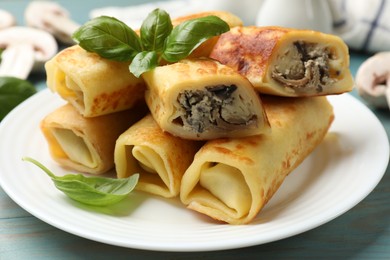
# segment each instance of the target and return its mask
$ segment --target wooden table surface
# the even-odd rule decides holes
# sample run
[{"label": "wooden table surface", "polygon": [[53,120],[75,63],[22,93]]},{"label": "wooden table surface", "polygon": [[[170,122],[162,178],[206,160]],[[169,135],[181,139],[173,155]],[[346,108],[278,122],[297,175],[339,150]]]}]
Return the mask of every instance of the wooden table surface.
[{"label": "wooden table surface", "polygon": [[[40,220],[28,213],[11,200],[5,192],[0,187],[0,259],[107,259],[111,257],[117,259],[260,259],[297,259],[306,258],[333,259],[390,259],[390,174],[388,168],[383,178],[373,192],[357,205],[347,212],[332,221],[312,230],[289,238],[266,244],[244,248],[210,252],[160,252],[139,250],[108,245],[93,241],[67,233]],[[73,19],[82,24],[88,20],[89,9],[107,5],[107,1],[58,1],[71,12]],[[5,9],[15,14],[19,23],[23,24],[23,11],[28,1],[9,1],[0,1],[0,9]],[[390,134],[390,110],[373,110],[384,126],[389,137]],[[368,56],[363,54],[351,53],[351,70],[355,74],[358,67]],[[44,88],[45,75],[37,74],[29,78],[40,88]],[[134,0],[122,1],[116,1],[112,0],[111,5],[129,5],[143,2]],[[359,99],[355,91],[354,96]]]}]

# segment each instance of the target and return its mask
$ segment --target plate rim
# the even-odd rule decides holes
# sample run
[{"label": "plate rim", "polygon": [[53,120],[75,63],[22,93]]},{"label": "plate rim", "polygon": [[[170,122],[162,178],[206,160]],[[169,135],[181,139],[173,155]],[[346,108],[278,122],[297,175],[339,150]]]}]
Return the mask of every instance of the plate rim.
[{"label": "plate rim", "polygon": [[[238,248],[262,244],[275,241],[296,235],[307,231],[322,225],[334,219],[343,214],[355,206],[371,193],[378,184],[385,173],[389,162],[383,162],[376,176],[377,178],[374,185],[358,198],[352,203],[341,208],[336,212],[321,221],[314,221],[306,226],[293,229],[288,233],[276,235],[262,240],[259,244],[259,240],[249,239],[243,239],[240,241],[234,241],[234,247],[231,242],[224,245],[208,245],[196,244],[166,245],[159,246],[154,244],[150,245],[139,243],[130,244],[123,241],[115,241],[111,239],[106,239],[69,227],[60,224],[56,221],[46,218],[44,214],[41,214],[23,202],[20,197],[15,195],[3,177],[3,173],[0,171],[0,185],[6,194],[21,207],[34,216],[51,225],[59,229],[72,234],[92,240],[112,245],[146,250],[169,251],[183,252],[194,251],[203,251],[222,250]],[[14,117],[21,113],[31,105],[48,95],[55,95],[47,89],[45,89],[32,96],[9,113],[0,124],[0,141],[3,131],[6,131],[8,125],[12,123]],[[344,94],[337,96],[330,96],[329,100],[333,103],[332,99],[341,97],[365,110],[376,124],[375,129],[380,133],[387,143],[389,143],[387,134],[382,124],[372,111],[367,108],[364,104],[350,94]],[[389,157],[389,145],[385,146],[385,153],[384,158]],[[57,100],[52,102],[61,102]],[[0,165],[0,170],[3,169]],[[1,142],[0,145],[1,150]]]}]

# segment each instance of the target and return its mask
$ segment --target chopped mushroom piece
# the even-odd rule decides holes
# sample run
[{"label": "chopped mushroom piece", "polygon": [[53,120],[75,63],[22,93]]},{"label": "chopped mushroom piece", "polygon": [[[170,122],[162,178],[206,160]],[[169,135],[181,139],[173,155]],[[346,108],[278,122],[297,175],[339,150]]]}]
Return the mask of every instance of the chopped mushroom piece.
[{"label": "chopped mushroom piece", "polygon": [[364,100],[371,105],[375,107],[382,108],[390,108],[390,52],[381,52],[376,54],[364,61],[358,69],[355,80],[358,93]]},{"label": "chopped mushroom piece", "polygon": [[11,27],[0,31],[0,48],[4,50],[2,54],[2,59],[0,65],[0,76],[11,76],[23,79],[26,79],[32,70],[43,69],[44,63],[56,54],[58,47],[54,37],[48,33],[44,31],[32,28],[24,27]]},{"label": "chopped mushroom piece", "polygon": [[4,10],[0,9],[0,30],[3,29],[10,27],[15,25],[16,23],[15,17],[10,13]]},{"label": "chopped mushroom piece", "polygon": [[221,85],[219,86],[206,87],[204,91],[200,90],[187,90],[179,94],[178,101],[180,105],[179,110],[179,117],[175,121],[183,125],[184,129],[196,132],[201,133],[211,128],[216,127],[222,129],[232,129],[243,125],[256,124],[256,116],[251,112],[250,107],[235,92],[238,87],[234,85],[228,86]]},{"label": "chopped mushroom piece", "polygon": [[71,37],[74,31],[75,31],[81,26],[74,21],[70,19],[69,14],[63,7],[58,4],[54,2],[42,1],[32,1],[27,7],[25,13],[25,18],[27,25],[36,28],[44,30],[48,32],[61,42],[67,44],[71,45],[75,43]]},{"label": "chopped mushroom piece", "polygon": [[293,48],[288,49],[284,56],[280,57],[279,60],[272,73],[272,77],[277,81],[289,87],[294,88],[299,91],[299,88],[314,88],[320,94],[326,86],[335,83],[329,76],[329,59],[331,59],[331,55],[328,49],[319,45],[299,41],[294,43]]}]

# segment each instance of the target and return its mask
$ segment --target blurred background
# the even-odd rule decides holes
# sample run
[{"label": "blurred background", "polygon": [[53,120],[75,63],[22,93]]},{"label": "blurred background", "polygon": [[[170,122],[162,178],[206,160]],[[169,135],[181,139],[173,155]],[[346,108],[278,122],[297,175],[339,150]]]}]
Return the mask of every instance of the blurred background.
[{"label": "blurred background", "polygon": [[[126,23],[133,28],[138,28],[143,20],[149,12],[157,7],[164,9],[174,17],[206,10],[222,10],[229,11],[239,16],[243,21],[245,25],[276,25],[306,29],[312,29],[338,35],[347,43],[351,51],[351,69],[355,73],[359,64],[369,56],[377,52],[390,50],[390,7],[385,0],[374,0],[370,1],[360,0],[244,0],[237,1],[233,0],[162,0],[156,1],[134,0],[118,0],[114,1],[96,0],[76,1],[78,0],[58,1],[0,0],[0,9],[12,16],[13,24],[19,26],[38,25],[43,16],[48,15],[47,8],[29,8],[33,2],[49,2],[58,5],[62,10],[66,19],[61,21],[59,26],[71,28],[84,23],[91,18],[102,15],[114,16]],[[30,75],[32,81],[42,77],[41,71],[37,70]],[[0,16],[0,28],[7,25],[6,17],[3,12]],[[59,50],[70,43],[59,40]],[[43,87],[37,81],[39,88]],[[65,21],[72,22],[71,26]]]}]

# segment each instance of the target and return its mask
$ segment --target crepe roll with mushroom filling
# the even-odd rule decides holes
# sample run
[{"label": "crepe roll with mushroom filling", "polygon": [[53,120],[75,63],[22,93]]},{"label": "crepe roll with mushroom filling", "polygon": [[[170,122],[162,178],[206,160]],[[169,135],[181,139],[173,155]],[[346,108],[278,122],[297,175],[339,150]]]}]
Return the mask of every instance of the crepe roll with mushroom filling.
[{"label": "crepe roll with mushroom filling", "polygon": [[62,166],[79,172],[95,174],[102,174],[114,167],[114,151],[116,139],[127,129],[134,123],[140,119],[147,111],[146,105],[138,105],[132,110],[128,110],[92,118],[84,118],[71,104],[66,104],[47,115],[41,122],[41,129],[46,139],[50,153],[53,159]]},{"label": "crepe roll with mushroom filling", "polygon": [[149,114],[128,129],[128,130],[121,134],[116,143],[114,156],[115,160],[116,170],[118,178],[125,178],[130,176],[135,173],[139,173],[140,175],[136,189],[167,198],[177,196],[180,189],[181,178],[193,159],[194,155],[200,146],[200,142],[181,139],[162,131],[150,114]]},{"label": "crepe roll with mushroom filling", "polygon": [[189,208],[209,216],[214,219],[233,224],[245,224],[251,222],[276,192],[288,174],[296,168],[318,145],[323,139],[334,118],[332,107],[325,97],[293,98],[267,96],[263,99],[272,130],[271,134],[242,138],[228,138],[209,140],[196,154],[193,162],[183,176],[180,194],[181,201]]},{"label": "crepe roll with mushroom filling", "polygon": [[145,86],[144,82],[141,78],[137,78],[129,72],[129,63],[123,62],[112,61],[105,59],[94,53],[88,52],[77,45],[64,49],[59,53],[45,65],[47,74],[47,85],[53,92],[57,92],[61,97],[73,105],[83,116],[88,117],[99,116],[132,108],[138,101],[142,100],[144,96]]},{"label": "crepe roll with mushroom filling", "polygon": [[258,92],[282,96],[313,96],[335,94],[351,91],[353,87],[353,81],[349,67],[349,54],[347,45],[337,36],[309,30],[301,30],[277,27],[236,27],[221,36],[209,56],[233,68],[241,74],[248,78]]},{"label": "crepe roll with mushroom filling", "polygon": [[154,118],[162,129],[174,135],[185,139],[202,140],[224,137],[241,137],[255,135],[269,132],[269,126],[260,98],[247,79],[229,67],[209,59],[187,59],[174,64],[158,67],[142,74],[147,86],[147,90],[145,94],[147,104]]}]

